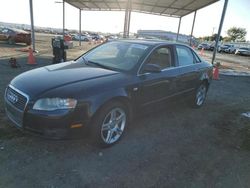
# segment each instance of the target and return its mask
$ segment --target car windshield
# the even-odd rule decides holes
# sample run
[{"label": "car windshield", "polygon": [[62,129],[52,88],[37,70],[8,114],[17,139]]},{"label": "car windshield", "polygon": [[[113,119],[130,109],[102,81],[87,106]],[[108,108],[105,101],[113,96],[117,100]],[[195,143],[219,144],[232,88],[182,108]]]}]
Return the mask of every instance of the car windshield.
[{"label": "car windshield", "polygon": [[85,59],[85,63],[91,65],[99,66],[103,68],[107,68],[117,70],[124,71],[128,71],[132,69],[139,61],[145,53],[149,46],[147,45],[135,43],[120,41],[116,41],[112,42],[109,42],[102,45],[92,50],[83,56],[83,59]]}]

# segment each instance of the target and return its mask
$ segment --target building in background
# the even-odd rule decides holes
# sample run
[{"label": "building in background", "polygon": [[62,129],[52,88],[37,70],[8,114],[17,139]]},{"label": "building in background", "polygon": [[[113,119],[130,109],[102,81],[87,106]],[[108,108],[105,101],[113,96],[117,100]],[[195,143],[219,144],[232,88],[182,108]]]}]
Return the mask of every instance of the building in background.
[{"label": "building in background", "polygon": [[[172,32],[168,31],[158,30],[138,30],[137,33],[137,38],[143,38],[154,39],[154,38],[172,41],[176,41],[177,35],[177,33]],[[187,43],[185,44],[190,44],[190,35],[179,34],[178,38],[178,42]],[[197,45],[198,43],[199,42],[195,39],[197,38],[192,37],[191,41],[191,45]]]}]

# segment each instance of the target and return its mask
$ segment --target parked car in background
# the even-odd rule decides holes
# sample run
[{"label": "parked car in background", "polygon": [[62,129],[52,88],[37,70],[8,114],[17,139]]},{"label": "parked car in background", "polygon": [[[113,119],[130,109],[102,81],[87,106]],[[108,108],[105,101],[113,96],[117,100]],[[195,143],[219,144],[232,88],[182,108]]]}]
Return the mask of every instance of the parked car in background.
[{"label": "parked car in background", "polygon": [[[215,46],[214,42],[212,45],[211,43],[208,50],[213,51],[215,47]],[[217,52],[220,52],[221,47],[219,43],[218,45],[217,50]]]},{"label": "parked car in background", "polygon": [[230,45],[229,47],[225,49],[226,54],[227,53],[231,53],[231,54],[236,52],[236,48],[237,49],[234,45]]},{"label": "parked car in background", "polygon": [[107,43],[109,41],[113,41],[118,39],[118,36],[116,35],[109,35],[105,36]]},{"label": "parked car in background", "polygon": [[79,34],[70,34],[72,39],[72,40],[76,40],[76,36]]},{"label": "parked car in background", "polygon": [[103,40],[104,42],[105,38],[103,35],[96,34],[94,33],[95,34],[90,34],[90,36],[92,39],[93,40],[98,41],[99,40]]},{"label": "parked car in background", "polygon": [[75,35],[71,38],[74,40],[88,41],[91,41],[92,39],[92,37],[90,35],[86,34],[82,34],[81,36],[78,34]]},{"label": "parked car in background", "polygon": [[227,44],[220,46],[220,48],[218,52],[224,52],[228,53],[228,49],[233,47],[235,46],[230,44]]},{"label": "parked car in background", "polygon": [[243,55],[250,56],[250,48],[243,47],[241,48],[236,49],[235,54],[238,55]]},{"label": "parked car in background", "polygon": [[17,128],[43,136],[61,138],[66,137],[70,134],[79,133],[79,131],[89,129],[93,140],[101,146],[105,147],[110,146],[118,142],[126,129],[127,126],[135,113],[146,108],[153,109],[153,105],[158,105],[164,102],[182,98],[188,100],[190,104],[195,107],[200,107],[204,104],[209,86],[211,81],[213,68],[211,64],[202,60],[193,49],[183,44],[171,43],[163,41],[141,40],[117,40],[101,44],[97,47],[92,49],[73,61],[48,66],[31,70],[16,77],[11,81],[5,92],[5,104],[7,116],[13,121]]},{"label": "parked car in background", "polygon": [[214,44],[210,44],[209,47],[209,49],[207,50],[213,51],[214,49]]},{"label": "parked car in background", "polygon": [[10,28],[3,28],[1,29],[0,30],[0,41],[7,41],[9,45],[10,44],[21,43],[26,43],[28,45],[32,44],[31,43],[31,35],[30,33],[20,29]]},{"label": "parked car in background", "polygon": [[200,49],[209,50],[210,49],[210,45],[206,43],[203,43],[199,44],[197,48]]}]

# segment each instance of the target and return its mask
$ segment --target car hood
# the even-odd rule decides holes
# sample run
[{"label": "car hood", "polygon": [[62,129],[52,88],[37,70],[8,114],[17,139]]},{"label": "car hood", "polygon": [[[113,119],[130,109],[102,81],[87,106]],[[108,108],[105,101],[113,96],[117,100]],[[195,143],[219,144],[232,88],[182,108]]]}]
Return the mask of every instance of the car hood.
[{"label": "car hood", "polygon": [[74,61],[53,65],[47,66],[40,68],[35,69],[21,74],[13,79],[10,84],[19,90],[27,94],[31,98],[35,96],[40,95],[45,92],[55,88],[78,82],[101,78],[119,74],[118,72],[101,68],[88,66],[82,63],[76,63]]}]

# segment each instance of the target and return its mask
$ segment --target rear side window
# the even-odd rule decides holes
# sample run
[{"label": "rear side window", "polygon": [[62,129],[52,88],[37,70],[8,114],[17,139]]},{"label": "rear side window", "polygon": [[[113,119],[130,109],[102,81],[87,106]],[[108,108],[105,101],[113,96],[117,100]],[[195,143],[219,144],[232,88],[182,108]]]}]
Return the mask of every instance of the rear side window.
[{"label": "rear side window", "polygon": [[194,58],[193,54],[190,49],[184,46],[176,46],[177,55],[179,63],[179,66],[185,66],[194,64],[195,61]]}]

